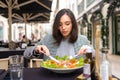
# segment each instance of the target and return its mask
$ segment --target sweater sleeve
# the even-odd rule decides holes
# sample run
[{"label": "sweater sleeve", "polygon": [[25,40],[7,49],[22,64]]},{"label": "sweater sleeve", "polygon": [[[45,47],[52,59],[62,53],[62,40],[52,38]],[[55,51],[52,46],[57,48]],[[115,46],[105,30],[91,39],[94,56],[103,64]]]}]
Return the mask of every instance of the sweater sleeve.
[{"label": "sweater sleeve", "polygon": [[74,44],[75,52],[77,54],[79,50],[83,45],[87,45],[90,46],[90,42],[87,38],[86,36],[80,35],[79,35],[77,40]]},{"label": "sweater sleeve", "polygon": [[48,43],[47,39],[48,41],[49,39],[48,40],[49,36],[50,35],[46,35],[42,40],[41,38],[41,41],[37,43],[37,45],[32,47],[27,48],[24,52],[24,57],[29,59],[32,58],[36,57],[39,58],[43,58],[43,54],[39,54],[35,53],[34,49],[36,49],[34,48],[38,45],[47,45]]},{"label": "sweater sleeve", "polygon": [[35,47],[31,47],[27,48],[24,52],[24,57],[28,59],[32,58],[33,56],[33,52]]}]

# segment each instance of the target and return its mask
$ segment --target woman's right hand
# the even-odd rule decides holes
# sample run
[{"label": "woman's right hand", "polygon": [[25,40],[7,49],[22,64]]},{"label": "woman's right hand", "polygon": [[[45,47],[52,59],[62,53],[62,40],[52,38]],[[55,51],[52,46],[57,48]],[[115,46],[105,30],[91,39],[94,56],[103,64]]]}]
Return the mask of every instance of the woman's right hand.
[{"label": "woman's right hand", "polygon": [[43,53],[47,56],[50,56],[50,53],[48,48],[44,45],[38,45],[35,49],[36,54],[37,53],[41,53],[39,54]]}]

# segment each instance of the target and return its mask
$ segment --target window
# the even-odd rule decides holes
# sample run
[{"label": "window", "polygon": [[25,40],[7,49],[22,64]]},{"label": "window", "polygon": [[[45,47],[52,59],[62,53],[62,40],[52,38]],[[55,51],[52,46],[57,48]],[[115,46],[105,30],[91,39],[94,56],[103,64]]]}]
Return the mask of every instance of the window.
[{"label": "window", "polygon": [[86,0],[86,6],[88,7],[96,0]]},{"label": "window", "polygon": [[78,4],[78,14],[79,14],[84,11],[84,0],[82,0],[82,2]]},{"label": "window", "polygon": [[3,27],[0,26],[0,40],[3,40]]}]

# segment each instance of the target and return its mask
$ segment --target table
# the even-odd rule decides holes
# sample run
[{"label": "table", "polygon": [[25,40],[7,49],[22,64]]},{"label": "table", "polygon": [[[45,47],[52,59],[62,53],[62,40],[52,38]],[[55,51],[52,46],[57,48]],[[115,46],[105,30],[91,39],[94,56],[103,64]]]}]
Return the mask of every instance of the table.
[{"label": "table", "polygon": [[23,53],[25,49],[17,49],[13,50],[15,49],[12,50],[8,48],[0,48],[0,58],[7,58],[12,55],[23,55]]},{"label": "table", "polygon": [[[41,67],[42,68],[24,68],[23,75],[23,80],[75,80],[76,77],[80,75],[83,71],[82,72],[83,69],[82,68],[75,71],[71,73],[63,74],[54,73],[54,72],[48,70]],[[6,80],[10,80],[9,75],[9,74],[3,79]],[[119,78],[118,80],[120,80]]]},{"label": "table", "polygon": [[0,80],[4,80],[5,75],[6,77],[7,71],[3,69],[0,69]]},{"label": "table", "polygon": [[30,68],[32,69],[28,68],[26,69],[24,69],[24,80],[75,80],[76,77],[82,73],[82,69],[79,69],[71,73],[63,74],[61,74],[55,73],[46,69],[42,68]]},{"label": "table", "polygon": [[[75,80],[76,77],[82,73],[82,69],[77,70],[71,73],[65,74],[61,74],[55,73],[46,69],[42,68],[24,68],[23,75],[23,80]],[[9,74],[3,79],[6,80],[10,80],[9,75]]]},{"label": "table", "polygon": [[[25,49],[17,49],[13,50],[15,49],[12,50],[8,48],[0,48],[0,58],[8,58],[9,56],[16,55],[23,55],[23,53]],[[28,64],[29,60],[25,58],[24,59],[24,67],[28,67]]]},{"label": "table", "polygon": [[[46,69],[41,67],[42,68],[25,68],[24,70],[24,74],[23,72],[24,77],[23,80],[75,80],[79,75],[83,73],[83,68],[77,70],[71,73],[63,74],[55,73]],[[117,78],[115,76],[112,77]],[[116,78],[119,80],[120,80],[120,79]]]}]

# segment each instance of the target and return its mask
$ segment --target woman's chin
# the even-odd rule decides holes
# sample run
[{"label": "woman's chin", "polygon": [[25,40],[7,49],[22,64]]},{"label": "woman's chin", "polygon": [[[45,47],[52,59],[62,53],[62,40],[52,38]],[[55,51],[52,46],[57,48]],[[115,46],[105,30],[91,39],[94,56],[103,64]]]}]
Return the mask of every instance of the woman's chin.
[{"label": "woman's chin", "polygon": [[64,38],[69,38],[69,36],[63,35]]}]

